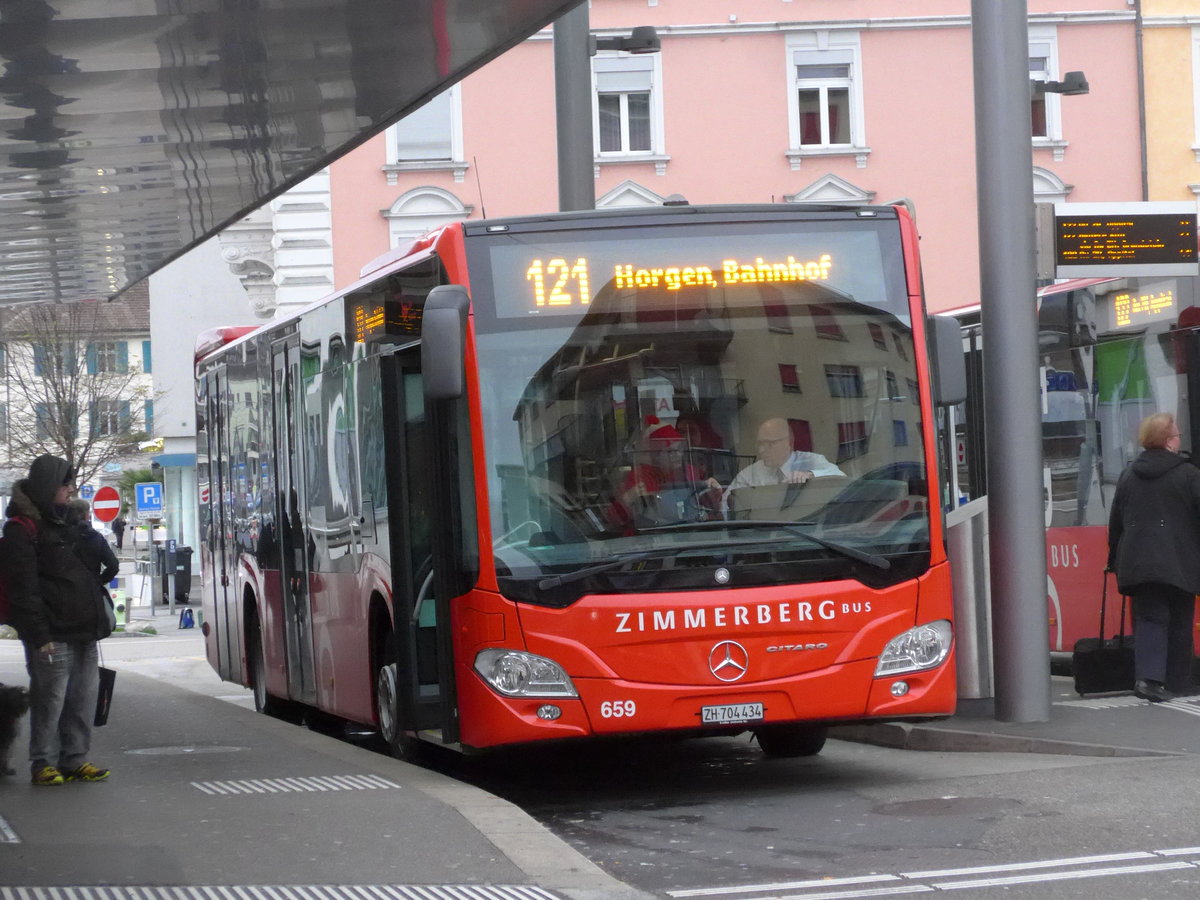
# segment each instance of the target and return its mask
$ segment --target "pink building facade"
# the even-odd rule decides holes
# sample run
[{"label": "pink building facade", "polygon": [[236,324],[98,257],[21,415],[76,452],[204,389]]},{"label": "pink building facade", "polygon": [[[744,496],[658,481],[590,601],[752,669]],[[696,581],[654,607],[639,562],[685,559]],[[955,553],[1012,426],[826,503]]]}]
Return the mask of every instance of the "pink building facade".
[{"label": "pink building facade", "polygon": [[[928,304],[934,312],[979,302],[972,47],[969,0],[591,0],[589,21],[597,36],[625,34],[636,25],[655,25],[661,38],[661,53],[640,56],[602,51],[593,57],[596,206],[655,204],[676,193],[694,204],[820,201],[840,203],[913,201],[920,227]],[[552,211],[558,206],[553,47],[549,28],[473,74],[413,116],[354,150],[328,169],[334,288],[353,282],[367,261],[447,221]],[[1135,14],[1126,0],[1029,0],[1030,77],[1059,80],[1066,71],[1083,70],[1090,83],[1090,94],[1031,101],[1031,199],[1083,202],[1143,200]]]}]

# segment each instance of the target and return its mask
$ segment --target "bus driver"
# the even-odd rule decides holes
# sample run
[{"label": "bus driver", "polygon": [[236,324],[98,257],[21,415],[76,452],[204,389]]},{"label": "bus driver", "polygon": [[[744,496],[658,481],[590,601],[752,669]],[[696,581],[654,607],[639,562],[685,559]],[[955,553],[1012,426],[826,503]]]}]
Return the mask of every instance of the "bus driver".
[{"label": "bus driver", "polygon": [[830,476],[845,476],[843,472],[820,453],[794,450],[791,429],[784,418],[772,418],[763,422],[758,429],[756,443],[758,460],[744,468],[734,477],[725,494],[742,487],[759,487],[777,484],[803,484],[815,477]]}]

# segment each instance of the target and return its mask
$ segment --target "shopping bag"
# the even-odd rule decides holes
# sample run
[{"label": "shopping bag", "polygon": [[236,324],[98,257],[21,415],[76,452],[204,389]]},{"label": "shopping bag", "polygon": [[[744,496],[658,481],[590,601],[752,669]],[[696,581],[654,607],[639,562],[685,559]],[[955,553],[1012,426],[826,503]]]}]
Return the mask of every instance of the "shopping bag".
[{"label": "shopping bag", "polygon": [[104,726],[108,720],[112,699],[115,681],[116,671],[105,666],[98,667],[99,685],[94,720],[94,726]]}]

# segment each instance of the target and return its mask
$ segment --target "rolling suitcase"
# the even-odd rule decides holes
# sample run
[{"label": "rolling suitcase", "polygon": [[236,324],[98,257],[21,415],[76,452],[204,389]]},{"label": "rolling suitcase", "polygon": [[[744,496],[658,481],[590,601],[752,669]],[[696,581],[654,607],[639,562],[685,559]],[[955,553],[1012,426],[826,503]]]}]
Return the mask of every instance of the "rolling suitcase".
[{"label": "rolling suitcase", "polygon": [[1135,678],[1133,636],[1125,634],[1125,624],[1127,597],[1122,597],[1119,631],[1111,638],[1105,638],[1105,615],[1108,575],[1106,570],[1101,602],[1099,637],[1078,639],[1073,647],[1072,664],[1075,691],[1080,694],[1133,691]]}]

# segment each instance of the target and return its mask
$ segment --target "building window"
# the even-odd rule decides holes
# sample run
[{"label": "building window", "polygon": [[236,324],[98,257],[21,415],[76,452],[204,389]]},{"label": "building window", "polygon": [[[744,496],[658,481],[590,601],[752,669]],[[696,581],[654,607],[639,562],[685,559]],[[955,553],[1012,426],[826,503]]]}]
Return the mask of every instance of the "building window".
[{"label": "building window", "polygon": [[[1057,161],[1061,161],[1066,144],[1063,140],[1061,121],[1061,98],[1059,94],[1030,92],[1031,134],[1034,147],[1051,148]],[[1034,24],[1029,27],[1029,77],[1031,81],[1045,82],[1058,79],[1057,34],[1055,27]]]},{"label": "building window", "polygon": [[764,314],[767,320],[768,328],[771,332],[793,334],[788,307],[782,292],[776,287],[769,285],[758,285],[757,289],[762,300]]},{"label": "building window", "polygon": [[65,404],[35,403],[33,407],[35,422],[35,431],[37,439],[44,442],[52,441],[64,443],[71,443],[76,435],[76,424],[78,420],[77,409],[73,404]]},{"label": "building window", "polygon": [[907,429],[907,423],[902,420],[893,420],[893,431],[894,445],[897,447],[904,447],[908,446]]},{"label": "building window", "polygon": [[885,371],[885,379],[888,399],[893,401],[902,399],[898,386],[898,381],[894,372],[890,371]]},{"label": "building window", "polygon": [[102,436],[115,436],[128,433],[129,429],[130,403],[126,401],[110,400],[98,400],[91,407],[91,427],[93,435]]},{"label": "building window", "polygon": [[801,389],[797,367],[790,364],[779,364],[778,366],[780,377],[781,387],[784,392],[797,393],[801,393]]},{"label": "building window", "polygon": [[837,461],[841,462],[862,456],[868,452],[869,442],[867,435],[866,425],[864,421],[838,423],[838,439],[839,443]]},{"label": "building window", "polygon": [[919,406],[919,400],[918,385],[916,381],[912,379],[906,379],[908,394],[910,401],[913,406]]},{"label": "building window", "polygon": [[421,107],[406,116],[385,132],[386,163],[383,168],[390,186],[398,182],[397,172],[405,171],[452,170],[456,181],[463,181],[467,167],[464,159],[460,86],[454,85],[431,99]]},{"label": "building window", "polygon": [[862,373],[858,366],[834,365],[826,365],[824,368],[827,385],[831,398],[860,398],[864,396]]},{"label": "building window", "polygon": [[663,137],[660,77],[661,54],[632,55],[622,53],[598,54],[592,61],[595,92],[594,124],[597,155],[602,159],[609,157],[650,156],[661,155],[663,151]]},{"label": "building window", "polygon": [[793,443],[793,449],[806,452],[813,452],[813,442],[810,421],[788,418],[788,424]]},{"label": "building window", "polygon": [[815,332],[819,337],[827,339],[845,341],[847,338],[832,309],[822,305],[814,304],[809,307],[809,311],[814,323]]},{"label": "building window", "polygon": [[893,331],[893,338],[897,354],[902,360],[909,361],[909,355],[906,346],[907,339],[898,333]]},{"label": "building window", "polygon": [[62,375],[72,373],[75,368],[75,346],[69,343],[55,345],[37,344],[33,345],[34,367],[34,374],[39,377],[44,377],[54,374]]},{"label": "building window", "polygon": [[866,166],[866,157],[861,51],[859,36],[853,32],[831,32],[818,30],[791,34],[786,43],[791,102],[789,106],[790,157],[793,168],[798,168],[801,157],[807,154],[820,155],[855,153],[859,167]]},{"label": "building window", "polygon": [[868,328],[873,341],[876,347],[884,350],[888,349],[883,327],[876,323],[868,323]]},{"label": "building window", "polygon": [[128,350],[127,343],[122,341],[102,341],[89,344],[87,348],[87,374],[123,374],[128,372]]}]

